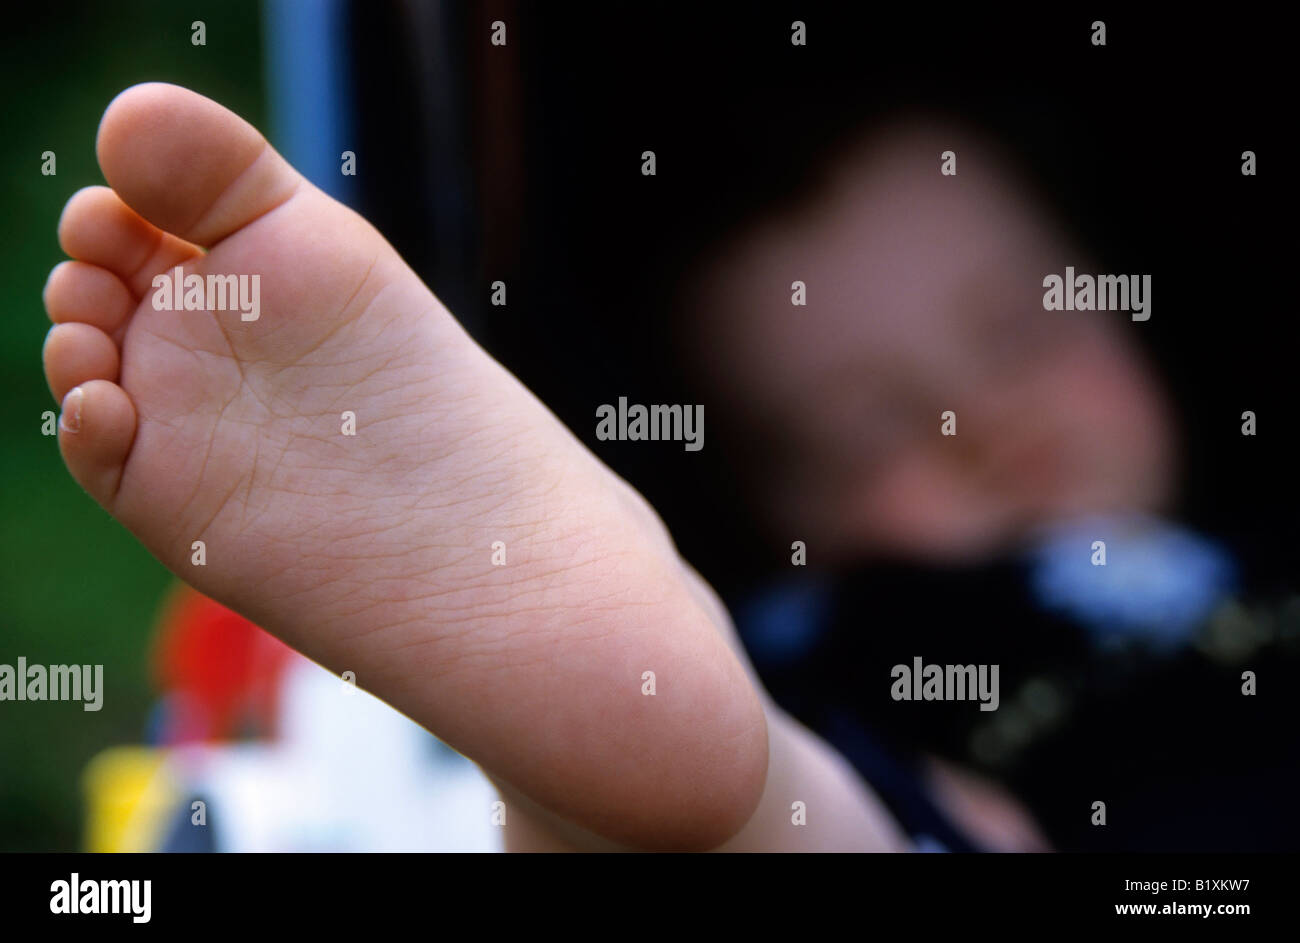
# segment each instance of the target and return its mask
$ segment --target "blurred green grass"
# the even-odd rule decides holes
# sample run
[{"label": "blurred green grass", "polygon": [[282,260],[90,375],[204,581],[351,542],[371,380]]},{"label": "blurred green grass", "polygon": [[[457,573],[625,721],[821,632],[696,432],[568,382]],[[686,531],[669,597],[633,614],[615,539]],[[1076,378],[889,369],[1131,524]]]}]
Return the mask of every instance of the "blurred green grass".
[{"label": "blurred green grass", "polygon": [[[56,225],[63,203],[80,187],[104,182],[94,159],[94,134],[104,107],[123,88],[142,81],[167,81],[195,88],[265,128],[260,10],[251,0],[178,5],[148,0],[80,7],[42,4],[13,8],[0,38],[0,94],[3,98],[5,245],[0,255],[0,294],[6,305],[0,324],[0,367],[7,420],[0,428],[0,664],[14,665],[20,655],[38,664],[104,664],[104,709],[88,713],[77,702],[0,702],[0,850],[76,850],[82,845],[81,773],[91,756],[110,745],[141,742],[152,698],[146,658],[157,606],[172,577],[77,486],[63,470],[55,438],[41,435],[42,412],[58,409],[46,389],[39,352],[49,326],[40,299],[47,272],[64,257],[57,244]],[[57,154],[57,176],[41,174],[41,154],[49,149]],[[192,21],[206,22],[207,46],[191,45]]]}]

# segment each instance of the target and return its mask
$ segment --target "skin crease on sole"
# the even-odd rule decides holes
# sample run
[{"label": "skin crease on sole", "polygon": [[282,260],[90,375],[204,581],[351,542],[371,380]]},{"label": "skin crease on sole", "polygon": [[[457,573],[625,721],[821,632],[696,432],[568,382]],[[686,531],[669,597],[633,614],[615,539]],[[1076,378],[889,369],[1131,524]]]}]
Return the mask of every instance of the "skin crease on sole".
[{"label": "skin crease on sole", "polygon": [[[432,731],[547,816],[621,847],[700,849],[720,846],[749,823],[768,782],[768,706],[732,643],[729,620],[705,605],[660,522],[644,501],[596,460],[530,393],[479,348],[369,223],[307,183],[245,121],[208,99],[176,86],[150,84],[127,89],[110,104],[99,129],[96,154],[109,185],[76,192],[59,222],[60,243],[74,260],[52,271],[44,295],[53,326],[43,350],[51,392],[63,402],[59,444],[73,477],[179,577],[267,629],[333,672],[354,671],[358,683]],[[186,274],[260,275],[260,317],[243,322],[238,311],[155,310],[152,279],[180,265]],[[508,566],[492,566],[495,541],[507,545]],[[656,696],[641,694],[645,671],[657,675]],[[343,412],[355,415],[356,435],[341,432]]]}]

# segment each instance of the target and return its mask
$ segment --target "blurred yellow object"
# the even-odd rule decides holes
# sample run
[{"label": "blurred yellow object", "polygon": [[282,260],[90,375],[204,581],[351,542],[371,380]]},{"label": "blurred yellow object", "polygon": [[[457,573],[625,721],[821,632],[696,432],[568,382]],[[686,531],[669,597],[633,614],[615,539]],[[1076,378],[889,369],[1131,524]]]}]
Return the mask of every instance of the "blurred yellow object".
[{"label": "blurred yellow object", "polygon": [[92,852],[138,852],[157,851],[163,839],[165,826],[180,797],[177,786],[168,764],[165,751],[140,746],[113,747],[96,755],[87,766],[82,779],[88,806],[86,850]]}]

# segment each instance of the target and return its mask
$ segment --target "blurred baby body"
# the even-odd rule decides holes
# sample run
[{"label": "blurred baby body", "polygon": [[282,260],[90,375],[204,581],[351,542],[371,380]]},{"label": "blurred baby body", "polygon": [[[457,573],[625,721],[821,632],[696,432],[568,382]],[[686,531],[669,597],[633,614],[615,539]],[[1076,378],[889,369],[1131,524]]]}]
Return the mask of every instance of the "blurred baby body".
[{"label": "blurred baby body", "polygon": [[[1029,179],[976,134],[955,124],[913,120],[872,130],[839,153],[818,175],[808,199],[768,217],[731,240],[686,292],[692,319],[685,348],[729,430],[763,460],[748,485],[760,519],[776,534],[798,533],[828,566],[879,556],[934,562],[974,561],[1026,544],[1045,526],[1095,513],[1144,513],[1161,509],[1172,486],[1173,427],[1167,405],[1122,322],[1103,312],[1127,310],[1136,323],[1151,314],[1151,275],[1087,275],[1086,258],[1035,197]],[[940,154],[955,152],[957,175],[941,174]],[[804,304],[793,304],[789,285],[802,282]]]}]

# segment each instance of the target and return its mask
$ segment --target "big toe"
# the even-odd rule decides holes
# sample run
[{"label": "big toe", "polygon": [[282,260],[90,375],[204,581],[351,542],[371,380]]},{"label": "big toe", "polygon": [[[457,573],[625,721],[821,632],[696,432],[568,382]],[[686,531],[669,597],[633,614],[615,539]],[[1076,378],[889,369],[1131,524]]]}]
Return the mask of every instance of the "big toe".
[{"label": "big toe", "polygon": [[221,105],[188,89],[164,83],[146,83],[126,89],[110,103],[101,121],[97,139],[98,161],[109,184],[136,212],[160,228],[199,245],[213,245],[288,200],[305,181],[268,143],[252,125]]}]

